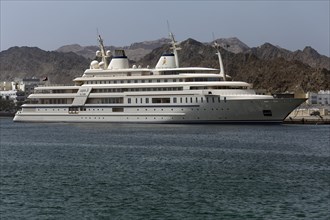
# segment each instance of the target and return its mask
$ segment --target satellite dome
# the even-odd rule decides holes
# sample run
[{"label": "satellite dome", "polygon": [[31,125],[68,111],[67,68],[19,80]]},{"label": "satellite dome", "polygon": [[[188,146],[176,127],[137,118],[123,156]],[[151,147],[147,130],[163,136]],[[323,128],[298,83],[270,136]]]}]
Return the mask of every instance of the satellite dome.
[{"label": "satellite dome", "polygon": [[93,60],[90,65],[90,68],[93,69],[99,69],[99,65],[98,61],[94,60]]},{"label": "satellite dome", "polygon": [[105,65],[105,64],[102,60],[99,64],[99,67],[103,69]]},{"label": "satellite dome", "polygon": [[109,50],[106,51],[106,56],[110,57],[111,55],[111,51]]},{"label": "satellite dome", "polygon": [[98,57],[102,57],[102,55],[101,51],[97,50],[99,51],[96,51],[96,56]]}]

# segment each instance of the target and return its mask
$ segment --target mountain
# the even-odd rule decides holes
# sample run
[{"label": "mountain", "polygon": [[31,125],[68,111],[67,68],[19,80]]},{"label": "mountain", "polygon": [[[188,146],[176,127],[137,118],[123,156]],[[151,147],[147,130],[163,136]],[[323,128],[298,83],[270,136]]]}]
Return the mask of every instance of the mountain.
[{"label": "mountain", "polygon": [[[275,58],[276,50],[277,49],[272,47],[275,51],[271,51],[267,54],[261,50],[259,50],[260,54],[264,54],[264,58],[260,58],[256,55],[252,53],[232,53],[222,48],[220,49],[224,63],[225,72],[235,80],[242,80],[253,84],[255,89],[265,89],[273,93],[302,90],[306,92],[311,91],[327,90],[330,89],[330,71],[324,68],[315,68],[296,60],[287,60],[280,56]],[[180,47],[183,49],[179,51],[180,66],[194,66],[219,68],[218,59],[215,54],[215,50],[211,45],[207,45],[192,39],[188,39],[185,41],[181,42]],[[161,54],[165,51],[170,51],[170,45],[164,45],[160,48],[157,48],[136,63],[144,66],[148,64],[154,66],[157,62]],[[273,57],[270,59],[266,59],[265,57]]]},{"label": "mountain", "polygon": [[[265,43],[258,47],[253,47],[251,48],[234,36],[230,38],[220,38],[215,41],[220,44],[220,46],[226,50],[235,54],[241,53],[252,54],[263,60],[270,60],[278,58],[283,58],[289,61],[297,60],[310,66],[314,68],[324,68],[330,70],[330,58],[324,55],[320,55],[317,51],[310,47],[306,47],[303,51],[299,50],[293,52],[289,50],[282,48],[278,46],[275,46],[270,43]],[[161,38],[161,39],[150,41],[146,41],[134,43],[129,46],[120,47],[110,46],[104,48],[107,50],[121,49],[125,49],[127,55],[131,60],[135,61],[139,60],[143,57],[151,52],[152,50],[163,46],[161,45],[169,44],[170,40],[166,38]],[[60,52],[73,52],[77,54],[85,57],[89,59],[95,59],[95,52],[100,49],[96,46],[81,46],[77,44],[73,44],[60,47],[55,51]],[[202,44],[208,45],[212,45],[214,41],[210,42],[204,43]]]},{"label": "mountain", "polygon": [[[152,50],[170,42],[170,40],[166,38],[161,38],[161,39],[150,41],[146,41],[134,43],[129,46],[120,47],[110,46],[105,46],[105,50],[109,50],[112,51],[116,49],[125,49],[126,55],[132,60],[137,60],[141,58],[152,51]],[[73,52],[86,58],[90,59],[94,59],[95,57],[95,52],[100,48],[96,46],[81,46],[78,44],[73,44],[71,45],[66,45],[61,47],[56,50],[58,52]]]},{"label": "mountain", "polygon": [[278,58],[283,58],[286,60],[291,61],[296,60],[306,64],[314,68],[324,68],[330,70],[330,58],[326,56],[322,55],[321,55],[314,49],[310,47],[305,47],[303,51],[299,50],[292,52],[288,50],[273,45],[269,43],[265,43],[259,47],[251,48],[248,50],[244,52],[248,54],[253,54],[257,56],[259,58],[265,60],[270,60]]},{"label": "mountain", "polygon": [[87,59],[72,52],[67,53],[63,53],[52,51],[45,51],[35,47],[12,47],[7,50],[0,52],[0,81],[12,81],[15,77],[22,78],[31,78],[33,77],[42,78],[47,76],[52,83],[71,83],[74,76],[80,76],[89,66],[90,61]]},{"label": "mountain", "polygon": [[99,47],[95,46],[81,46],[78,44],[73,44],[71,45],[66,45],[61,47],[56,50],[56,52],[66,53],[71,52],[73,52],[79,55],[89,59],[94,59],[96,51],[99,50]]},{"label": "mountain", "polygon": [[[232,37],[230,38],[220,38],[214,41],[216,41],[222,47],[228,51],[229,51],[236,54],[238,53],[242,53],[248,51],[250,48],[244,43],[237,38],[236,37]],[[213,41],[210,43],[208,44],[212,44],[215,42]]]},{"label": "mountain", "polygon": [[[243,52],[237,53],[233,53],[223,48],[220,48],[225,68],[225,72],[235,80],[245,81],[253,84],[256,89],[266,89],[271,93],[280,92],[302,90],[306,92],[309,91],[330,90],[330,70],[319,67],[315,68],[305,63],[312,61],[318,63],[318,59],[325,58],[309,47],[301,51],[291,52],[268,43],[263,45],[259,48],[251,48]],[[8,81],[12,80],[16,77],[37,77],[41,78],[47,76],[52,83],[71,83],[74,77],[83,75],[84,70],[88,68],[91,60],[72,52],[44,51],[35,47],[13,47],[0,53],[0,81]],[[177,53],[179,54],[180,66],[195,66],[219,68],[218,59],[215,53],[215,49],[209,44],[202,43],[190,38],[180,43],[181,50]],[[142,47],[146,44],[137,45],[131,47],[136,49],[151,50],[151,52],[147,54],[137,61],[130,62],[130,66],[134,63],[138,65],[154,67],[162,54],[166,51],[170,51],[170,44],[164,44],[159,47],[152,50],[150,48],[156,47],[157,43],[147,49]],[[80,51],[98,49],[90,47],[82,47],[78,45],[74,45],[70,48],[66,47],[62,47],[61,51],[73,51],[71,50]],[[304,62],[293,59],[293,57],[306,60]]]}]

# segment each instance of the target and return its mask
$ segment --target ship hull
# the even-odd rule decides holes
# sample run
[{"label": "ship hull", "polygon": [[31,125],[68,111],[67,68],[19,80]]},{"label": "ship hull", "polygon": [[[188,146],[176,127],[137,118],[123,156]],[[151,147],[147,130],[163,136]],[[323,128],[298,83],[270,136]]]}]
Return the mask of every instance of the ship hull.
[{"label": "ship hull", "polygon": [[226,102],[216,103],[165,104],[149,105],[122,105],[118,104],[114,105],[84,105],[85,111],[78,110],[73,112],[69,110],[68,106],[35,106],[31,105],[23,106],[22,111],[17,112],[14,118],[16,122],[99,122],[124,123],[176,123],[180,124],[197,123],[280,123],[297,107],[306,100],[304,99],[245,99],[243,100],[227,100]]}]

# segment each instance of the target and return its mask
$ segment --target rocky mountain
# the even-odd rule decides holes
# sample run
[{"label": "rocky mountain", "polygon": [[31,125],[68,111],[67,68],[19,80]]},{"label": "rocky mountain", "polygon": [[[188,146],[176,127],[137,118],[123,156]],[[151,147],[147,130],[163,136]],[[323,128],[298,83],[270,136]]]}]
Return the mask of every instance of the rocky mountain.
[{"label": "rocky mountain", "polygon": [[[249,50],[250,49],[249,46],[248,46],[237,38],[236,37],[233,37],[229,38],[220,38],[214,41],[216,41],[222,47],[228,51],[229,51],[236,54],[239,53],[243,53]],[[210,43],[205,43],[208,44],[212,44],[215,42],[213,41]]]},{"label": "rocky mountain", "polygon": [[[324,68],[315,68],[296,60],[287,60],[282,57],[275,57],[271,59],[262,59],[252,53],[232,53],[222,48],[220,52],[221,52],[224,63],[225,72],[235,80],[242,80],[253,84],[256,89],[265,89],[273,93],[289,91],[291,92],[299,90],[308,91],[318,91],[322,89],[326,90],[330,88],[330,71]],[[192,39],[189,39],[180,43],[182,50],[179,50],[180,66],[204,66],[219,68],[218,59],[215,54],[215,50],[212,46],[204,44]],[[136,63],[144,66],[148,64],[152,66],[156,64],[160,55],[165,51],[170,51],[170,45],[163,45],[162,47],[154,50]]]},{"label": "rocky mountain", "polygon": [[[105,46],[106,51],[107,50],[111,50],[112,51],[116,49],[124,49],[126,53],[127,56],[132,60],[138,60],[144,56],[152,51],[152,50],[170,42],[170,40],[166,38],[162,38],[160,39],[151,41],[147,41],[134,43],[129,46],[120,47],[110,46]],[[74,44],[70,45],[66,45],[61,47],[56,50],[58,52],[73,52],[86,58],[90,59],[94,59],[95,57],[95,52],[100,49],[99,48],[98,46],[81,46],[78,44]]]},{"label": "rocky mountain", "polygon": [[[79,55],[89,59],[94,59],[96,51],[100,49],[96,46],[82,46],[78,44],[73,44],[71,45],[66,45],[61,47],[56,50],[56,52],[67,53],[72,52]],[[106,48],[109,49],[109,48],[110,47]]]},{"label": "rocky mountain", "polygon": [[[263,60],[272,60],[278,58],[283,58],[286,60],[291,61],[296,60],[306,64],[314,68],[325,68],[330,70],[330,58],[324,55],[320,55],[317,51],[310,47],[305,47],[305,49],[292,52],[292,51],[267,43],[260,46],[251,48],[234,36],[230,38],[220,38],[216,40],[220,45],[224,49],[235,54],[241,53],[252,54]],[[131,60],[136,61],[140,60],[143,57],[151,52],[152,50],[162,46],[163,45],[167,44],[171,41],[166,38],[162,38],[157,40],[134,43],[129,46],[119,47],[112,46],[106,47],[106,50],[125,49],[127,55]],[[95,59],[95,52],[100,49],[96,46],[81,46],[77,44],[63,46],[56,50],[58,52],[73,52],[77,54],[85,57],[89,59]],[[202,43],[205,45],[212,45],[214,41],[212,42]]]},{"label": "rocky mountain", "polygon": [[330,58],[326,56],[322,55],[321,55],[314,49],[310,47],[306,47],[302,50],[304,51],[299,50],[292,52],[288,50],[273,45],[269,43],[265,43],[259,47],[251,48],[248,50],[244,52],[248,54],[253,54],[257,56],[259,58],[265,60],[272,60],[278,58],[282,58],[286,60],[291,61],[296,60],[306,64],[314,68],[324,68],[330,70]]},{"label": "rocky mountain", "polygon": [[12,81],[15,77],[22,78],[30,78],[34,77],[39,78],[47,77],[53,83],[71,83],[74,76],[80,76],[89,66],[90,61],[84,57],[71,52],[63,53],[52,51],[45,51],[35,47],[12,47],[7,50],[0,52],[0,81]]},{"label": "rocky mountain", "polygon": [[[317,63],[319,57],[324,58],[311,48],[308,47],[301,51],[294,52],[295,55],[289,55],[290,51],[266,43],[259,48],[251,48],[245,52],[233,53],[225,49],[221,48],[221,53],[224,61],[225,71],[232,79],[245,81],[253,84],[256,89],[266,89],[271,93],[289,91],[291,92],[299,90],[308,91],[313,91],[326,90],[330,89],[330,71],[319,66],[315,68],[300,61],[290,58],[291,56],[308,58]],[[38,48],[32,47],[14,47],[0,53],[0,81],[5,81],[12,80],[16,77],[37,77],[41,78],[47,75],[51,83],[71,83],[74,77],[81,76],[85,69],[88,68],[91,60],[72,52],[44,51]],[[215,49],[209,44],[202,43],[192,39],[188,39],[180,43],[181,50],[179,52],[180,66],[198,66],[219,68],[218,59],[215,53]],[[165,44],[154,49],[149,53],[137,61],[132,61],[130,65],[134,62],[138,65],[154,67],[162,53],[170,50],[170,44]],[[75,45],[70,49],[63,47],[61,51],[70,51],[74,50],[79,51],[84,51],[80,45]],[[133,48],[141,49],[141,46],[135,45]],[[88,48],[91,50],[95,48]]]}]

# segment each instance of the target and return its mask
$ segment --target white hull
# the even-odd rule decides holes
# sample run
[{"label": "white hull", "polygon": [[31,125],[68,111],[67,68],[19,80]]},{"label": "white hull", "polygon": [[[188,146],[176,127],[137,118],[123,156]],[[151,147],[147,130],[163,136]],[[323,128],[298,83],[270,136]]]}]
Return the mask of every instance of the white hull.
[{"label": "white hull", "polygon": [[[287,116],[293,110],[302,103],[306,99],[261,99],[259,100],[233,100],[217,103],[198,103],[176,104],[156,104],[133,106],[135,105],[123,105],[119,104],[111,105],[86,105],[86,111],[81,111],[69,112],[67,106],[49,106],[45,107],[39,106],[34,107],[30,106],[25,107],[14,116],[14,121],[31,122],[102,122],[125,123],[236,123],[281,123]],[[123,107],[123,112],[113,112],[113,108],[119,108]]]}]

